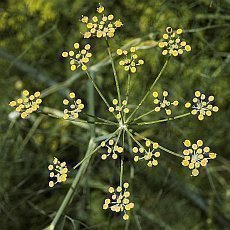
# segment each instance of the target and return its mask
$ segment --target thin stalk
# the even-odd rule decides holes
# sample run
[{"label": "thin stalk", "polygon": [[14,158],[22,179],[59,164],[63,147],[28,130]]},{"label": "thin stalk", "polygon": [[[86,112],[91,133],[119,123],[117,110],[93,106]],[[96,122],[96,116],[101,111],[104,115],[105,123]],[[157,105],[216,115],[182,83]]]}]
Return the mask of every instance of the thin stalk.
[{"label": "thin stalk", "polygon": [[115,80],[116,87],[118,96],[119,105],[121,106],[121,97],[119,84],[117,74],[114,63],[110,48],[109,43],[107,37],[106,38],[106,43],[108,52],[111,62],[114,76]]},{"label": "thin stalk", "polygon": [[[98,146],[89,154],[82,159],[78,164],[73,167],[75,169],[78,167],[83,163],[96,152],[101,148],[101,145]],[[109,135],[109,137],[104,141],[106,142],[111,139],[111,138],[115,136],[115,135],[118,131],[119,129],[116,130],[116,131]]]},{"label": "thin stalk", "polygon": [[150,114],[156,110],[154,109],[152,110],[151,110],[141,115],[133,120],[134,121],[136,121]]},{"label": "thin stalk", "polygon": [[[164,147],[158,144],[159,145],[159,149],[160,149],[166,152],[179,157],[184,158],[184,156],[175,152]],[[134,134],[144,140],[147,140],[147,138],[146,138],[138,133],[136,131]],[[154,143],[154,142],[148,139],[152,144]]]},{"label": "thin stalk", "polygon": [[91,152],[95,147],[96,144],[94,143],[93,139],[90,139],[87,151],[85,155],[85,157],[87,157],[89,158],[85,161],[84,161],[76,175],[64,199],[55,216],[53,220],[50,225],[45,229],[50,230],[54,230],[59,220],[64,212],[66,208],[71,202],[77,188],[77,186],[80,182],[81,179],[85,173],[87,168],[88,167],[90,158],[89,157],[91,153]]},{"label": "thin stalk", "polygon": [[130,90],[131,76],[130,72],[129,71],[128,76],[127,86],[126,93],[126,98],[127,102],[128,102]]},{"label": "thin stalk", "polygon": [[[102,99],[104,103],[105,103],[108,108],[110,107],[110,106],[108,102],[103,95],[101,91],[98,87],[94,80],[88,71],[87,70],[85,71],[87,75],[92,82],[94,87]],[[114,113],[113,113],[115,117],[116,117]]]},{"label": "thin stalk", "polygon": [[128,118],[127,121],[128,122],[135,114],[139,109],[144,102],[147,98],[151,92],[153,88],[160,78],[166,67],[168,63],[169,59],[167,59],[164,64],[161,70],[156,78],[152,84],[149,89],[144,96],[140,102],[135,109]]},{"label": "thin stalk", "polygon": [[[91,114],[93,115],[91,116],[95,116],[95,104],[94,91],[94,87],[90,79],[88,79],[87,85],[88,107],[88,113]],[[91,124],[90,127],[90,137],[93,138],[95,137],[95,124]],[[92,71],[92,79],[94,79],[95,75],[94,71],[93,73]],[[106,121],[105,123],[107,123]]]},{"label": "thin stalk", "polygon": [[98,116],[86,113],[81,113],[83,114],[90,117],[97,119],[106,123],[108,123],[116,125],[118,124],[114,122],[103,118],[99,117]]},{"label": "thin stalk", "polygon": [[159,123],[165,122],[178,119],[191,115],[191,112],[187,112],[189,113],[182,114],[174,117],[162,119],[153,121],[146,122],[134,123],[133,124],[131,123],[130,125],[139,125],[137,126],[149,125]]},{"label": "thin stalk", "polygon": [[[122,187],[123,180],[123,176],[124,164],[124,155],[123,153],[121,157],[121,161],[120,176],[120,186]],[[125,136],[124,138],[125,132],[123,129],[122,143],[123,150],[125,151],[125,147],[124,145],[125,139],[124,141]]]}]

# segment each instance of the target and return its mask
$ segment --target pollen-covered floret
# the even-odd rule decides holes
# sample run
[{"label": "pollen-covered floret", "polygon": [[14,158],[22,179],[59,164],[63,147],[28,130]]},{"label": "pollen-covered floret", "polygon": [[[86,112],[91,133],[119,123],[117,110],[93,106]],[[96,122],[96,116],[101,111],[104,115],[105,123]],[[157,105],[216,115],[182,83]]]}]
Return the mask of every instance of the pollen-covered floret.
[{"label": "pollen-covered floret", "polygon": [[103,153],[101,157],[102,160],[106,160],[110,155],[114,160],[117,159],[119,154],[123,153],[124,150],[123,147],[118,146],[117,141],[112,139],[108,140],[107,142],[103,141],[101,143],[101,147],[106,148],[106,153]]},{"label": "pollen-covered floret", "polygon": [[123,57],[123,59],[119,61],[119,65],[123,66],[125,71],[130,71],[128,72],[135,73],[137,70],[137,66],[143,65],[144,63],[145,62],[141,59],[138,59],[138,55],[136,53],[136,47],[131,47],[129,51],[120,49],[117,50],[117,53],[118,55]]},{"label": "pollen-covered floret", "polygon": [[211,159],[215,159],[216,157],[216,153],[211,152],[209,147],[207,147],[203,146],[203,141],[201,140],[199,140],[195,143],[197,144],[191,144],[191,141],[189,140],[185,140],[184,142],[184,146],[186,147],[183,152],[184,158],[182,162],[182,165],[192,170],[192,172],[191,176],[197,176],[199,173],[199,168],[207,165],[209,160]]},{"label": "pollen-covered floret", "polygon": [[174,107],[178,106],[179,102],[176,100],[172,102],[170,102],[167,98],[169,94],[167,91],[163,91],[162,96],[163,96],[161,100],[159,97],[159,96],[158,92],[153,92],[153,94],[152,94],[154,98],[155,98],[153,102],[157,105],[154,110],[156,112],[158,112],[163,109],[167,115],[171,115],[172,113],[171,106],[175,106]]},{"label": "pollen-covered floret", "polygon": [[181,40],[180,36],[183,32],[183,30],[181,29],[177,29],[175,32],[171,27],[167,27],[166,29],[166,33],[164,34],[163,35],[163,41],[160,41],[158,45],[159,45],[160,48],[163,48],[162,54],[172,56],[170,55],[177,56],[183,54],[184,51],[190,52],[191,50],[191,46],[186,43],[185,41]]},{"label": "pollen-covered floret", "polygon": [[50,176],[49,187],[54,187],[54,185],[58,183],[65,182],[67,178],[68,169],[66,165],[66,162],[61,162],[55,157],[54,156],[53,163],[48,166],[48,170],[50,171],[49,176]]},{"label": "pollen-covered floret", "polygon": [[29,91],[28,90],[24,90],[22,93],[22,98],[18,98],[18,99],[9,103],[10,106],[15,108],[15,110],[21,114],[21,118],[25,119],[27,117],[31,114],[39,109],[41,102],[42,104],[42,100],[40,97],[41,93],[39,92],[35,92],[35,93],[30,95]]},{"label": "pollen-covered floret", "polygon": [[160,157],[160,152],[158,151],[158,147],[159,147],[158,143],[150,141],[151,140],[145,140],[145,146],[141,145],[140,145],[137,147],[133,147],[133,153],[138,154],[139,154],[134,157],[134,161],[137,162],[140,160],[146,160],[147,162],[147,166],[151,167],[153,166],[157,166],[158,164],[158,160],[155,159],[159,157]]},{"label": "pollen-covered floret", "polygon": [[121,27],[123,25],[121,21],[119,20],[114,20],[114,15],[110,14],[111,15],[104,15],[104,8],[102,5],[98,5],[100,6],[97,9],[98,14],[97,16],[93,16],[90,20],[87,16],[82,16],[81,22],[85,24],[86,24],[87,30],[88,31],[84,32],[84,38],[96,37],[98,38],[105,37],[110,38],[114,37],[115,33],[117,28]]},{"label": "pollen-covered floret", "polygon": [[132,202],[130,202],[130,192],[128,191],[127,190],[129,186],[129,185],[126,181],[121,188],[121,186],[116,187],[118,188],[110,187],[108,190],[111,195],[110,198],[105,199],[103,206],[103,209],[109,209],[112,211],[119,213],[119,212],[122,213],[123,218],[124,220],[128,220],[129,218],[128,211],[129,211],[134,208],[134,203]]},{"label": "pollen-covered floret", "polygon": [[211,116],[213,112],[218,112],[219,108],[218,107],[213,105],[214,101],[214,96],[207,96],[199,91],[195,91],[195,96],[192,101],[192,105],[189,101],[185,105],[186,108],[190,108],[192,109],[191,112],[192,115],[198,115],[198,119],[201,120],[203,120],[205,116]]},{"label": "pollen-covered floret", "polygon": [[127,107],[127,100],[123,100],[122,103],[122,105],[120,106],[118,105],[118,101],[117,99],[113,99],[113,101],[112,102],[114,106],[113,107],[109,107],[109,112],[113,112],[111,113],[115,112],[116,113],[116,117],[119,121],[122,117],[122,114],[125,113],[125,114],[129,113],[129,109]]},{"label": "pollen-covered floret", "polygon": [[[69,107],[65,109],[64,112],[63,118],[66,120],[67,119],[77,119],[79,117],[79,113],[83,110],[84,106],[81,99],[77,99],[75,94],[76,93],[73,92],[69,93],[69,99],[64,99],[63,102],[64,106],[65,105]],[[70,101],[71,99],[71,103]]]},{"label": "pollen-covered floret", "polygon": [[67,58],[65,57],[69,57],[70,59],[70,69],[73,71],[80,67],[83,71],[87,70],[87,64],[90,60],[91,56],[92,58],[92,53],[89,52],[90,48],[91,48],[90,44],[86,44],[84,47],[84,49],[79,50],[80,46],[79,43],[75,43],[74,46],[74,48],[76,51],[73,50],[67,51],[62,52],[62,57]]}]

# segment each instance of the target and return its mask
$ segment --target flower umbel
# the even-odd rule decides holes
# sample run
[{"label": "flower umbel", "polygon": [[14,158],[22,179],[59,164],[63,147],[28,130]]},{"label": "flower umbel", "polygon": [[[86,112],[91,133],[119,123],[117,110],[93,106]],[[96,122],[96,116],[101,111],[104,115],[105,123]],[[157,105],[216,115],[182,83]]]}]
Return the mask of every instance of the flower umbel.
[{"label": "flower umbel", "polygon": [[164,41],[160,41],[158,45],[159,45],[160,48],[163,48],[162,54],[172,56],[170,55],[177,56],[183,54],[184,51],[190,52],[191,50],[191,46],[186,43],[185,41],[181,40],[180,36],[183,32],[183,30],[181,29],[177,29],[175,32],[171,27],[167,27],[166,30],[166,32],[163,36]]},{"label": "flower umbel", "polygon": [[119,186],[115,189],[114,187],[110,187],[109,190],[108,190],[111,195],[111,198],[105,199],[104,206],[103,204],[103,209],[110,209],[115,212],[120,213],[118,212],[122,213],[123,217],[124,220],[128,220],[129,218],[127,211],[131,210],[134,206],[134,203],[130,202],[129,198],[130,196],[130,192],[126,190],[129,186],[129,185],[126,181],[121,188],[121,186]]},{"label": "flower umbel", "polygon": [[172,102],[170,102],[167,98],[169,94],[167,91],[163,91],[162,96],[163,94],[163,99],[159,99],[158,94],[158,92],[153,92],[153,94],[152,94],[154,98],[155,98],[153,102],[157,105],[154,110],[155,112],[159,112],[162,109],[166,111],[164,112],[168,115],[171,115],[172,113],[171,108],[170,108],[172,105],[176,107],[177,105],[178,107],[179,102],[176,100]]},{"label": "flower umbel", "polygon": [[127,107],[127,100],[123,100],[122,103],[122,105],[120,106],[118,105],[118,101],[117,99],[113,99],[112,104],[113,102],[114,107],[109,107],[109,112],[112,112],[110,113],[115,112],[116,114],[116,118],[119,120],[121,120],[123,112],[126,114],[129,113],[129,109]]},{"label": "flower umbel", "polygon": [[105,15],[103,14],[104,10],[104,7],[101,5],[99,5],[98,9],[97,7],[98,16],[93,16],[91,20],[86,16],[82,16],[81,22],[85,24],[88,30],[84,34],[84,38],[97,37],[97,38],[106,37],[110,38],[114,37],[116,29],[122,26],[123,25],[121,21],[119,20],[114,20],[114,15],[110,14],[111,15]]},{"label": "flower umbel", "polygon": [[27,117],[31,114],[39,109],[41,102],[42,104],[42,100],[40,97],[41,93],[39,92],[35,92],[35,93],[30,95],[29,91],[28,90],[24,90],[22,93],[22,98],[18,98],[17,100],[13,101],[12,101],[8,104],[12,107],[15,107],[15,110],[21,114],[21,118],[25,119]]},{"label": "flower umbel", "polygon": [[68,108],[64,110],[64,113],[63,118],[66,119],[77,119],[79,117],[79,113],[83,110],[84,106],[84,104],[83,104],[81,99],[77,99],[75,94],[76,93],[73,92],[69,93],[69,97],[72,101],[72,103],[71,104],[69,99],[64,99],[63,102],[64,105],[68,106]]},{"label": "flower umbel", "polygon": [[197,176],[199,173],[199,168],[203,166],[203,167],[207,165],[208,161],[208,160],[217,158],[216,157],[216,153],[211,152],[209,147],[204,147],[203,145],[203,141],[201,140],[199,140],[195,143],[197,144],[191,144],[191,141],[189,140],[185,140],[184,142],[185,150],[183,151],[184,159],[182,162],[182,165],[192,170],[192,172],[191,176]]},{"label": "flower umbel", "polygon": [[106,160],[110,155],[114,160],[118,158],[118,154],[120,154],[124,151],[123,147],[119,147],[117,144],[117,141],[116,141],[112,139],[107,142],[103,141],[102,143],[101,141],[101,147],[107,148],[107,153],[102,154],[101,158],[102,160]]},{"label": "flower umbel", "polygon": [[188,101],[185,105],[186,108],[190,108],[192,105],[192,109],[191,114],[194,115],[198,115],[198,119],[200,120],[203,120],[205,116],[211,116],[212,114],[212,112],[218,112],[219,108],[218,107],[213,105],[214,100],[214,96],[208,96],[208,97],[204,94],[199,91],[196,91],[195,94],[195,96],[192,101],[193,101],[193,105],[189,102]]},{"label": "flower umbel", "polygon": [[77,68],[81,67],[83,71],[87,70],[87,64],[90,60],[91,56],[92,58],[92,53],[89,52],[90,48],[91,48],[90,44],[86,44],[82,50],[79,49],[80,47],[79,43],[75,43],[74,46],[74,47],[77,52],[75,53],[76,52],[72,50],[67,52],[67,51],[62,52],[62,56],[65,57],[63,58],[70,57],[70,67],[72,71],[76,70]]},{"label": "flower umbel", "polygon": [[119,65],[123,66],[125,71],[130,71],[131,73],[135,73],[137,70],[137,66],[145,64],[143,63],[145,62],[141,59],[138,59],[138,55],[136,53],[136,47],[132,47],[131,46],[130,51],[119,49],[117,50],[117,54],[120,56],[124,57],[121,61],[120,59]]},{"label": "flower umbel", "polygon": [[146,160],[147,162],[147,166],[151,167],[153,166],[157,166],[158,164],[158,160],[157,162],[156,158],[160,157],[160,153],[161,152],[157,151],[159,145],[157,144],[159,143],[154,143],[149,140],[146,140],[145,143],[145,147],[139,143],[139,147],[133,147],[133,152],[136,154],[141,154],[141,156],[136,156],[134,157],[134,161],[136,162],[140,160]]},{"label": "flower umbel", "polygon": [[68,169],[66,165],[66,162],[61,162],[55,157],[54,156],[53,163],[48,166],[48,168],[50,172],[49,177],[50,175],[49,187],[54,187],[54,185],[58,183],[65,182],[67,178]]}]

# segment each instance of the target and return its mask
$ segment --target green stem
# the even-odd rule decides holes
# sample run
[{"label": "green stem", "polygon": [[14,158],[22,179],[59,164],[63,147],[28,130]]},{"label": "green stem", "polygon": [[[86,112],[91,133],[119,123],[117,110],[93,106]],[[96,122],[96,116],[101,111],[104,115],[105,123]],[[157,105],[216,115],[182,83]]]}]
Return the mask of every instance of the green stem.
[{"label": "green stem", "polygon": [[127,121],[128,122],[135,114],[139,109],[144,102],[147,98],[151,92],[153,88],[158,81],[165,69],[168,63],[169,59],[167,59],[158,75],[152,84],[149,89],[144,96],[140,102],[135,109],[128,118]]},{"label": "green stem", "polygon": [[[123,180],[123,176],[124,164],[124,152],[121,157],[121,161],[120,176],[120,186],[122,187]],[[125,151],[124,140],[125,131],[123,130],[122,145],[124,151]]]},{"label": "green stem", "polygon": [[146,125],[150,125],[158,123],[160,123],[164,122],[178,119],[191,115],[191,114],[189,111],[188,113],[182,114],[174,117],[162,119],[153,121],[146,122],[134,123],[133,124],[131,123],[130,125],[136,125],[141,126]]},{"label": "green stem", "polygon": [[142,115],[141,115],[133,120],[134,121],[136,121],[150,114],[156,110],[154,109],[152,110],[151,110],[147,112]]},{"label": "green stem", "polygon": [[[89,154],[82,159],[78,164],[73,167],[75,169],[81,165],[83,163],[91,156],[101,148],[101,145],[98,146]],[[115,136],[115,135],[118,131],[119,129],[116,130],[116,131],[109,135],[109,137],[104,141],[106,142],[111,139],[111,138]]]},{"label": "green stem", "polygon": [[115,80],[116,87],[118,96],[119,105],[121,106],[121,97],[119,84],[117,74],[114,63],[110,48],[109,43],[107,37],[106,38],[106,43],[108,52],[111,62],[114,76]]},{"label": "green stem", "polygon": [[127,102],[128,102],[130,90],[131,76],[130,72],[129,74],[128,72],[128,80],[127,84],[126,97]]},{"label": "green stem", "polygon": [[103,95],[101,91],[98,87],[94,80],[88,71],[87,70],[85,71],[87,75],[92,82],[94,87],[104,102],[109,109],[110,106],[109,104]]},{"label": "green stem", "polygon": [[103,118],[99,117],[98,116],[86,113],[81,113],[83,114],[90,117],[97,119],[106,123],[113,124],[113,125],[117,125],[118,124],[114,122]]},{"label": "green stem", "polygon": [[[184,158],[184,156],[175,152],[164,147],[158,144],[160,149],[166,152],[179,157]],[[154,142],[139,134],[140,133],[135,132],[134,134],[144,140],[149,140],[153,145],[154,143]]]},{"label": "green stem", "polygon": [[55,229],[58,222],[64,212],[66,208],[71,202],[76,190],[77,186],[80,182],[81,179],[85,173],[87,168],[88,167],[90,158],[89,157],[91,153],[91,152],[95,147],[96,144],[94,143],[93,139],[90,139],[87,151],[85,155],[85,156],[89,158],[87,160],[83,162],[72,183],[64,199],[55,216],[53,220],[50,225],[45,229],[49,230],[53,230]]}]

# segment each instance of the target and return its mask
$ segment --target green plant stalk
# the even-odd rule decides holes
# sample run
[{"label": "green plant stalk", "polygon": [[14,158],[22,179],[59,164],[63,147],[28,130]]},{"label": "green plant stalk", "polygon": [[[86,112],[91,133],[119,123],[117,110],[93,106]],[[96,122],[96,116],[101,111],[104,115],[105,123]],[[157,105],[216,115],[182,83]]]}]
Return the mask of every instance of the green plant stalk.
[{"label": "green plant stalk", "polygon": [[[124,164],[124,152],[121,157],[121,161],[120,176],[120,185],[122,188],[123,178]],[[125,139],[124,141],[125,136],[125,132],[123,129],[122,144],[123,149],[125,152]]]},{"label": "green plant stalk", "polygon": [[[184,158],[184,156],[175,152],[164,147],[158,144],[160,149],[161,149],[166,152],[178,157]],[[137,137],[138,136],[144,140],[147,140],[147,138],[143,137],[143,136],[136,132],[134,133]],[[148,139],[153,145],[154,142]]]},{"label": "green plant stalk", "polygon": [[[71,202],[77,188],[81,180],[81,179],[85,173],[87,168],[89,164],[90,158],[88,157],[86,161],[83,162],[72,183],[64,199],[55,216],[53,220],[50,225],[45,229],[50,230],[54,230],[59,220],[64,212],[66,208]],[[94,149],[96,145],[93,139],[91,138],[89,142],[88,148],[86,152],[85,157],[90,156],[91,153],[93,149]]]},{"label": "green plant stalk", "polygon": [[169,61],[169,57],[165,62],[161,70],[156,78],[152,84],[149,89],[144,96],[140,102],[135,109],[128,118],[126,122],[129,122],[130,120],[135,114],[139,109],[144,102],[147,98],[151,92],[153,88],[160,78],[166,67]]},{"label": "green plant stalk", "polygon": [[134,121],[136,121],[150,114],[156,110],[154,109],[152,110],[151,110],[141,115],[133,120]]},{"label": "green plant stalk", "polygon": [[118,124],[114,122],[103,118],[99,117],[95,115],[93,115],[86,113],[81,113],[92,118],[96,119],[100,121],[102,121],[106,123],[117,125]]},{"label": "green plant stalk", "polygon": [[[101,148],[101,145],[98,146],[88,155],[83,158],[78,164],[73,167],[75,169],[78,167],[91,156],[97,151]],[[110,139],[115,136],[115,135],[118,131],[119,129],[116,130],[116,131],[109,135],[107,139],[104,141],[106,142]]]},{"label": "green plant stalk", "polygon": [[131,126],[135,125],[139,126],[148,125],[159,123],[165,122],[178,119],[191,115],[191,112],[187,112],[189,113],[182,114],[174,117],[162,119],[153,121],[146,122],[134,123],[132,124],[131,122],[130,126],[133,125]]},{"label": "green plant stalk", "polygon": [[121,106],[121,97],[119,84],[117,74],[114,63],[110,48],[109,43],[107,37],[106,38],[106,43],[108,52],[111,62],[114,76],[115,80],[116,87],[118,96],[119,105]]}]

